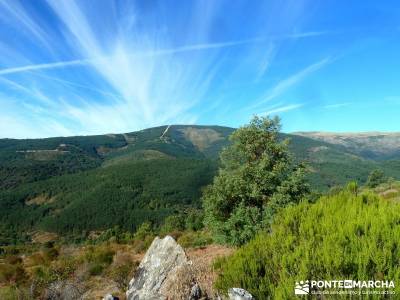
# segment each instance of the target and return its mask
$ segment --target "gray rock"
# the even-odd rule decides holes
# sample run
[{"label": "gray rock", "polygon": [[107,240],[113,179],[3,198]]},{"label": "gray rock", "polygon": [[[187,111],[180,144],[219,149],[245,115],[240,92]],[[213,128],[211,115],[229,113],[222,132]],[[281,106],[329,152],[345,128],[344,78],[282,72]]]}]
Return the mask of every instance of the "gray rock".
[{"label": "gray rock", "polygon": [[139,266],[134,277],[130,282],[128,291],[126,292],[127,300],[162,300],[167,298],[160,294],[161,287],[166,278],[177,268],[189,263],[186,255],[182,247],[176,243],[172,237],[167,236],[163,239],[156,237],[149,248]]},{"label": "gray rock", "polygon": [[107,295],[106,294],[102,300],[119,300],[119,298],[117,297],[112,296],[114,295],[108,294]]},{"label": "gray rock", "polygon": [[190,295],[189,296],[189,300],[199,300],[201,297],[202,296],[202,292],[198,283],[195,283],[191,289]]},{"label": "gray rock", "polygon": [[254,297],[247,291],[243,289],[239,288],[232,288],[228,290],[228,292],[229,300],[254,300]]}]

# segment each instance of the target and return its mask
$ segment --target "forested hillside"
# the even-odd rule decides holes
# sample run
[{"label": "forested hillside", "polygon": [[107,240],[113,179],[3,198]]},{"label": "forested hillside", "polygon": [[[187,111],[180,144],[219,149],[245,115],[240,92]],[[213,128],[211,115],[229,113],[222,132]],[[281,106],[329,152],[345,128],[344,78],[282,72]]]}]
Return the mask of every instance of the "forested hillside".
[{"label": "forested hillside", "polygon": [[[61,235],[83,236],[94,230],[102,230],[117,225],[125,230],[133,231],[146,220],[160,225],[166,216],[186,209],[199,207],[202,188],[211,182],[219,163],[218,156],[222,148],[229,144],[228,137],[235,129],[218,126],[194,126],[175,125],[158,127],[130,133],[93,136],[65,137],[26,140],[0,139],[0,193],[1,243],[6,244],[29,240],[32,233],[37,230],[55,232]],[[296,160],[306,162],[313,189],[322,191],[353,180],[365,183],[369,173],[375,169],[382,169],[386,176],[400,178],[400,157],[392,155],[386,159],[374,159],[345,145],[303,136],[282,134],[281,138],[290,138],[290,149]]]}]

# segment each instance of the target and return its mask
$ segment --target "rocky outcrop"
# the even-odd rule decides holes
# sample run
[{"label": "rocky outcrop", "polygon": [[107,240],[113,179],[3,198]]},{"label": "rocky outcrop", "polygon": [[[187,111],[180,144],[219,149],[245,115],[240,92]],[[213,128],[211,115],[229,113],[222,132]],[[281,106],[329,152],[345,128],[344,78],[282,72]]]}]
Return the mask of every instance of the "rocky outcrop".
[{"label": "rocky outcrop", "polygon": [[172,237],[166,236],[165,238],[161,239],[157,237],[152,243],[145,255],[138,268],[134,277],[130,282],[128,291],[126,293],[128,300],[161,300],[166,298],[161,292],[163,284],[168,277],[174,274],[176,270],[185,266],[190,265],[190,263],[182,247],[176,243]]},{"label": "rocky outcrop", "polygon": [[162,239],[157,237],[152,243],[141,262],[133,278],[130,282],[128,291],[126,292],[127,300],[202,300],[207,299],[252,300],[256,299],[250,293],[243,289],[239,288],[231,288],[228,292],[228,298],[225,296],[220,296],[213,291],[207,290],[207,282],[203,279],[210,281],[210,277],[204,276],[207,272],[211,272],[209,264],[204,269],[195,259],[193,264],[188,258],[184,250],[172,237],[168,236]]},{"label": "rocky outcrop", "polygon": [[254,298],[250,293],[243,289],[239,288],[232,288],[228,290],[228,292],[229,300],[254,300]]}]

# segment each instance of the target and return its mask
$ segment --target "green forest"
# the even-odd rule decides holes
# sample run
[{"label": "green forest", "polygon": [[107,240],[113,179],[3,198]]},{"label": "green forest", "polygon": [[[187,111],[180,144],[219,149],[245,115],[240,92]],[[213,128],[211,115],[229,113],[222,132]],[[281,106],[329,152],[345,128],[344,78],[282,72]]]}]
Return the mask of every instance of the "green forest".
[{"label": "green forest", "polygon": [[[2,234],[6,233],[1,242],[5,244],[17,242],[19,233],[32,228],[36,228],[41,230],[55,232],[61,235],[79,235],[88,233],[92,230],[105,230],[116,225],[127,231],[134,232],[139,225],[146,221],[159,225],[166,216],[182,211],[187,207],[197,208],[201,207],[200,198],[201,187],[207,185],[215,172],[215,164],[208,160],[184,159],[169,159],[159,160],[155,159],[148,161],[137,161],[97,169],[72,175],[66,175],[28,184],[15,189],[0,192],[0,215],[3,227]],[[8,235],[17,240],[6,240]]]},{"label": "green forest", "polygon": [[[229,137],[235,129],[219,126],[192,126],[176,125],[152,128],[132,133],[25,140],[0,139],[0,207],[1,227],[0,244],[5,245],[29,242],[36,231],[54,232],[70,241],[84,240],[91,231],[101,231],[116,226],[126,231],[133,232],[146,220],[158,227],[166,217],[191,208],[197,209],[201,206],[201,192],[212,180],[221,164],[220,152],[231,144]],[[315,196],[353,180],[364,185],[370,172],[377,169],[382,170],[387,177],[400,178],[400,161],[392,156],[378,160],[372,159],[369,154],[363,157],[342,146],[312,139],[304,136],[284,134],[277,132],[277,141],[288,140],[288,148],[295,163],[303,163],[306,178]]]}]

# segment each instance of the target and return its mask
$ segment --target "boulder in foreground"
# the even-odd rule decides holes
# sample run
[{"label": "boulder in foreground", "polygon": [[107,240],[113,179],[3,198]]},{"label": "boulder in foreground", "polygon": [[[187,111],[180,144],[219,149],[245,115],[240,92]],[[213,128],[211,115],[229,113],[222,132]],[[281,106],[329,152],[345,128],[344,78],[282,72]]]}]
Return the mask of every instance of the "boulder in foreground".
[{"label": "boulder in foreground", "polygon": [[140,264],[133,279],[129,282],[129,288],[126,294],[128,300],[145,300],[158,299],[156,300],[167,299],[160,292],[163,283],[168,276],[174,273],[176,269],[189,264],[189,261],[182,247],[170,236],[166,236],[165,238],[161,239],[157,237],[155,238]]}]

